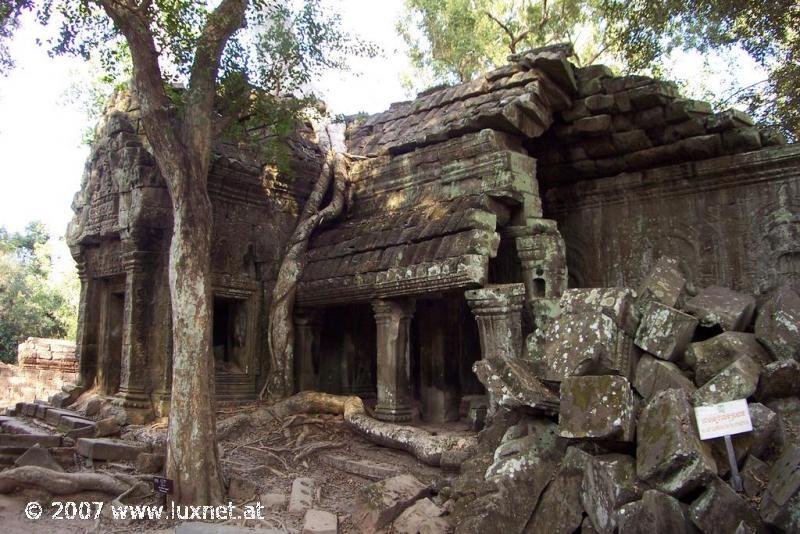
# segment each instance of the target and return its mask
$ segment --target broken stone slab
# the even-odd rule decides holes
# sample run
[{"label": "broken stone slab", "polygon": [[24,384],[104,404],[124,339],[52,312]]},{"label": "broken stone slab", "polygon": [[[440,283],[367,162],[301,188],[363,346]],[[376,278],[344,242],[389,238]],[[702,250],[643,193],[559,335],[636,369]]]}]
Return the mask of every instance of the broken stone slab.
[{"label": "broken stone slab", "polygon": [[755,297],[726,288],[718,286],[711,286],[704,289],[697,295],[686,301],[684,308],[688,313],[698,318],[701,326],[708,328],[719,326],[723,331],[744,331],[751,323],[756,307]]},{"label": "broken stone slab", "polygon": [[62,436],[45,434],[0,434],[0,446],[23,447],[31,447],[37,445],[48,448],[61,446]]},{"label": "broken stone slab", "polygon": [[641,500],[626,504],[620,508],[617,514],[619,534],[656,534],[660,533],[681,534],[693,534],[695,530],[688,515],[681,502],[666,494],[656,490],[646,490],[643,495]]},{"label": "broken stone slab", "polygon": [[633,382],[633,387],[642,397],[646,401],[660,391],[668,389],[680,389],[685,391],[690,395],[696,391],[695,386],[674,363],[658,359],[648,354],[643,354],[637,365]]},{"label": "broken stone slab", "polygon": [[314,479],[306,477],[298,477],[293,480],[291,492],[289,498],[288,512],[296,514],[303,513],[312,507],[314,498],[316,484]]},{"label": "broken stone slab", "polygon": [[451,531],[449,523],[445,517],[446,511],[428,498],[422,498],[401,513],[392,525],[394,531],[400,534],[444,534]]},{"label": "broken stone slab", "polygon": [[695,371],[695,382],[698,386],[702,386],[731,363],[744,356],[751,356],[762,365],[770,364],[772,359],[764,348],[758,341],[754,334],[738,332],[725,332],[706,340],[690,344],[684,356],[684,362]]},{"label": "broken stone slab", "polygon": [[[473,464],[471,459],[463,468],[459,484],[467,484],[473,488],[469,493],[469,498],[461,498],[456,501],[453,514],[453,521],[456,533],[492,532],[522,532],[543,491],[552,478],[564,453],[565,441],[557,435],[557,425],[546,419],[525,418],[507,429],[499,446],[489,458],[491,463],[482,476],[473,470],[484,466],[483,462]],[[469,483],[463,479],[469,475]]]},{"label": "broken stone slab", "polygon": [[282,529],[262,528],[251,528],[243,531],[242,526],[220,524],[216,523],[192,522],[185,522],[177,525],[174,530],[174,534],[241,534],[246,531],[249,534],[286,534],[286,530]]},{"label": "broken stone slab", "polygon": [[774,399],[765,403],[768,408],[778,414],[782,429],[786,439],[797,441],[800,436],[800,398],[794,397]]},{"label": "broken stone slab", "polygon": [[642,311],[648,301],[654,301],[673,308],[681,308],[686,292],[686,279],[681,270],[678,260],[665,256],[661,256],[642,282],[637,292],[638,296],[636,302],[637,309]]},{"label": "broken stone slab", "polygon": [[485,386],[492,404],[510,409],[534,410],[552,414],[558,413],[559,398],[542,384],[531,365],[522,360],[478,360],[473,366],[473,370],[481,383]]},{"label": "broken stone slab", "polygon": [[360,489],[357,494],[352,517],[353,523],[360,532],[373,533],[390,525],[399,515],[416,501],[422,497],[428,496],[430,491],[428,486],[422,483],[409,473],[371,484]]},{"label": "broken stone slab", "polygon": [[140,453],[144,452],[148,452],[148,446],[142,443],[106,438],[79,438],[76,443],[76,452],[81,455],[92,460],[113,461],[135,461]]},{"label": "broken stone slab", "polygon": [[59,420],[58,427],[59,431],[67,431],[77,429],[89,428],[94,429],[95,423],[81,417],[63,416]]},{"label": "broken stone slab", "polygon": [[643,306],[641,320],[635,338],[635,344],[645,351],[663,360],[671,361],[683,354],[691,341],[698,324],[697,319],[678,310],[654,301],[649,301]]},{"label": "broken stone slab", "polygon": [[617,510],[622,506],[640,498],[644,490],[636,475],[635,460],[630,456],[619,454],[611,454],[594,457],[585,469],[582,484],[581,501],[584,509],[599,533],[610,534],[614,532],[617,526]]},{"label": "broken stone slab", "polygon": [[800,531],[800,480],[800,448],[796,445],[790,445],[785,448],[783,452],[773,465],[769,473],[769,481],[762,497],[759,508],[760,516],[765,522],[786,532],[796,532]]},{"label": "broken stone slab", "polygon": [[690,505],[690,515],[693,523],[704,533],[708,534],[724,532],[735,532],[739,524],[743,522],[757,531],[763,530],[762,524],[755,510],[751,508],[748,502],[739,495],[726,483],[720,479],[715,477],[707,486],[706,490]]},{"label": "broken stone slab", "polygon": [[792,397],[800,396],[800,362],[793,360],[779,360],[768,364],[762,369],[757,389],[753,397],[759,401],[766,401],[777,398]]},{"label": "broken stone slab", "polygon": [[634,394],[627,379],[619,376],[598,376],[568,377],[562,381],[560,390],[559,433],[561,437],[570,438],[607,440],[627,442],[633,441],[635,437],[635,411]]},{"label": "broken stone slab", "polygon": [[381,480],[402,474],[403,469],[395,465],[363,459],[353,459],[345,456],[332,454],[319,457],[323,463],[329,466],[342,471],[375,481]]},{"label": "broken stone slab", "polygon": [[770,295],[759,308],[755,326],[755,335],[775,359],[781,360],[790,359],[800,360],[800,296],[792,289],[784,286]]},{"label": "broken stone slab", "polygon": [[335,514],[322,510],[310,509],[305,512],[302,534],[338,534],[338,518]]},{"label": "broken stone slab", "polygon": [[280,493],[267,493],[261,495],[259,499],[260,503],[264,506],[265,510],[285,510],[287,505],[287,495]]},{"label": "broken stone slab", "polygon": [[[63,415],[64,416],[71,417],[86,420],[82,417],[78,413],[70,410],[59,409],[50,407],[48,409],[46,406],[46,411],[43,418],[44,421],[49,424],[56,427],[58,426]],[[37,418],[42,418],[38,417],[38,412],[37,411]]]},{"label": "broken stone slab", "polygon": [[570,534],[580,527],[584,512],[581,500],[581,488],[584,475],[584,471],[592,459],[591,455],[576,447],[569,447],[559,467],[556,477],[546,488],[524,532],[528,534]]},{"label": "broken stone slab", "polygon": [[59,472],[63,472],[64,471],[62,467],[52,456],[46,448],[44,448],[38,444],[36,444],[29,448],[25,453],[18,457],[14,463],[14,465],[18,467],[27,466],[37,466]]},{"label": "broken stone slab", "polygon": [[638,420],[636,458],[637,473],[640,478],[657,489],[676,497],[680,497],[703,485],[714,477],[717,473],[710,447],[700,440],[688,394],[684,391],[676,389],[668,389],[654,395],[644,408]]},{"label": "broken stone slab", "polygon": [[141,473],[146,474],[157,474],[163,472],[165,458],[163,454],[151,453],[142,453],[137,456],[136,463],[136,470]]},{"label": "broken stone slab", "polygon": [[707,382],[692,395],[692,401],[695,406],[706,406],[741,399],[747,399],[755,393],[762,368],[758,362],[749,356],[743,356],[732,363]]},{"label": "broken stone slab", "polygon": [[769,478],[770,466],[755,456],[750,455],[747,458],[740,472],[742,479],[744,493],[751,499],[759,499],[766,488]]}]

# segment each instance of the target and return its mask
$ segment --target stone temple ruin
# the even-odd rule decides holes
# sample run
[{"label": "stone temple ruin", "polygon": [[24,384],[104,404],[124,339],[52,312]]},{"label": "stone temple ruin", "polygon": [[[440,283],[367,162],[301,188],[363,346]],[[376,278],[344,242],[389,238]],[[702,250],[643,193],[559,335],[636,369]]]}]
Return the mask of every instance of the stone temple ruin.
[{"label": "stone temple ruin", "polygon": [[[475,448],[442,453],[437,464],[461,472],[438,493],[436,506],[458,532],[738,532],[800,529],[800,495],[798,426],[800,367],[800,149],[738,111],[713,112],[707,103],[681,98],[674,84],[640,76],[616,76],[603,65],[576,69],[557,47],[514,56],[509,64],[466,84],[431,89],[382,113],[350,120],[347,129],[347,151],[360,157],[349,170],[349,202],[342,218],[312,236],[295,303],[294,388],[375,400],[370,415],[385,423],[448,423],[468,415],[473,431],[481,430]],[[81,386],[113,397],[130,424],[168,415],[171,377],[170,319],[167,262],[171,223],[169,198],[139,125],[135,99],[118,93],[101,125],[74,208],[69,240],[82,279],[77,350]],[[324,158],[311,134],[291,138],[292,172],[273,177],[255,158],[220,142],[208,182],[214,210],[214,347],[218,401],[254,401],[269,369],[265,316],[283,250]],[[691,406],[749,397],[755,432],[733,440],[746,483],[744,497],[729,488],[724,448],[697,438]],[[366,531],[387,527],[387,515],[369,509],[379,505],[365,498],[357,511]]]}]

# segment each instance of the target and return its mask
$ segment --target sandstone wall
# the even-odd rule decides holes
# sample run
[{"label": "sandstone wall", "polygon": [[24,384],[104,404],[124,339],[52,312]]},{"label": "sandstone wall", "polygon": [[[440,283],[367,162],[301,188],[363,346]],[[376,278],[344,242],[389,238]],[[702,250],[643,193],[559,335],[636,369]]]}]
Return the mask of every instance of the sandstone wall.
[{"label": "sandstone wall", "polygon": [[75,343],[70,341],[38,338],[29,338],[18,347],[18,365],[0,364],[0,406],[9,406],[19,402],[29,402],[39,399],[46,399],[55,393],[60,392],[63,385],[77,381],[78,377],[78,363],[75,356]]},{"label": "sandstone wall", "polygon": [[551,185],[545,195],[545,215],[557,220],[566,243],[570,280],[572,287],[636,286],[661,255],[679,258],[685,273],[699,287],[718,284],[749,292],[760,292],[779,282],[787,282],[800,290],[800,146],[783,146],[597,179],[564,185]]}]

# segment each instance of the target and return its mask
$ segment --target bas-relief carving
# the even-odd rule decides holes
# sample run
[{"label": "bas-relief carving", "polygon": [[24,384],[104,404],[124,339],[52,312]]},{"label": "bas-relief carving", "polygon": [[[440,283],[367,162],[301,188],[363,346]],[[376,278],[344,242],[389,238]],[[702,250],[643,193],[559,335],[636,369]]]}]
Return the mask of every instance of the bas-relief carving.
[{"label": "bas-relief carving", "polygon": [[800,201],[791,196],[791,192],[786,185],[778,190],[777,198],[761,205],[753,214],[753,218],[748,229],[748,244],[754,258],[763,258],[763,269],[753,269],[750,273],[757,288],[761,291],[782,283],[788,283],[796,290],[800,290]]}]

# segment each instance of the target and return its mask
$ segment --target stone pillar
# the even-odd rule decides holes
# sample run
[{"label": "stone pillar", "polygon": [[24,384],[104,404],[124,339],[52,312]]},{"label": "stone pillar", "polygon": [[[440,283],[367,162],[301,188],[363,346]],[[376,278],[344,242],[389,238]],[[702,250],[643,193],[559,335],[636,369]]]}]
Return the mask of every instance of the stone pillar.
[{"label": "stone pillar", "polygon": [[410,421],[412,417],[410,379],[410,323],[413,316],[414,300],[377,300],[372,302],[377,328],[377,383],[378,395],[375,416],[382,421],[401,422]]},{"label": "stone pillar", "polygon": [[465,296],[478,324],[480,339],[482,358],[488,360],[509,360],[521,358],[522,354],[521,310],[525,294],[524,284],[513,284],[495,285],[473,290],[466,291]]},{"label": "stone pillar", "polygon": [[93,295],[94,289],[88,274],[85,260],[78,255],[74,255],[77,265],[77,269],[80,282],[80,291],[76,337],[76,357],[79,363],[79,380],[81,386],[88,389],[93,386],[97,371],[97,352],[96,335],[97,331],[96,318],[89,316],[94,314],[89,302]]},{"label": "stone pillar", "polygon": [[128,423],[141,424],[152,417],[152,405],[149,393],[150,383],[147,349],[151,308],[150,297],[153,285],[153,274],[151,269],[155,254],[143,251],[132,251],[123,254],[122,261],[126,276],[120,386],[115,403],[125,408],[128,418]]},{"label": "stone pillar", "polygon": [[295,338],[295,378],[297,391],[316,390],[318,386],[318,379],[314,364],[314,359],[319,347],[322,323],[320,310],[301,308],[296,308],[294,314]]},{"label": "stone pillar", "polygon": [[559,232],[555,221],[546,219],[538,219],[528,230],[530,234],[516,237],[516,246],[526,292],[525,305],[530,318],[535,325],[541,324],[543,317],[552,317],[559,314],[558,301],[567,287],[568,281],[564,240]]}]

